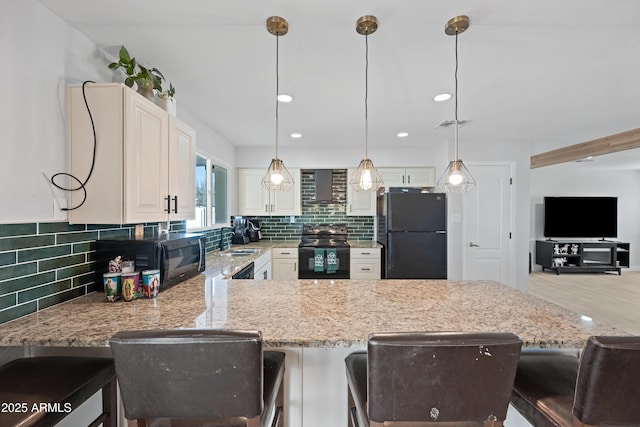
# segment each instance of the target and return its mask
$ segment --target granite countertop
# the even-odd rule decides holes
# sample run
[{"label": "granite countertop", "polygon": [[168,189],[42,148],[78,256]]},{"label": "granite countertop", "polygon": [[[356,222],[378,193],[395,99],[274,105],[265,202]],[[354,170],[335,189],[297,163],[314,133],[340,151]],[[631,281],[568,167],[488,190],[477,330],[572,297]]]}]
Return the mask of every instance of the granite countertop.
[{"label": "granite countertop", "polygon": [[560,348],[580,348],[590,335],[626,335],[624,331],[596,322],[583,320],[580,315],[526,293],[489,281],[465,282],[433,280],[299,280],[283,281],[223,280],[207,274],[201,274],[158,294],[158,298],[109,303],[101,293],[94,293],[0,325],[0,346],[37,346],[98,347],[107,346],[109,337],[121,330],[168,328],[208,328],[253,329],[262,331],[265,345],[271,347],[338,347],[363,346],[370,332],[413,331],[510,331],[521,337],[525,347]]},{"label": "granite countertop", "polygon": [[[213,276],[221,276],[225,279],[229,279],[234,274],[239,271],[245,266],[258,258],[273,248],[298,248],[299,240],[294,240],[263,240],[242,245],[237,244],[224,251],[215,251],[209,252],[206,256],[206,274]],[[352,240],[348,242],[352,248],[379,249],[383,247],[379,243],[372,241],[356,240]],[[257,249],[257,252],[244,256],[230,256],[229,253],[235,250],[244,250],[246,249]]]}]

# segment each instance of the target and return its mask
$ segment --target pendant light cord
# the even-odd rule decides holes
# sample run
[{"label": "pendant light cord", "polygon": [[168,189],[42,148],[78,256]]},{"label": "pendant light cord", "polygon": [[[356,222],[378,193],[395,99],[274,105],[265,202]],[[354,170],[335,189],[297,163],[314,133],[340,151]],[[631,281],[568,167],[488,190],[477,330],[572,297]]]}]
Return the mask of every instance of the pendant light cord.
[{"label": "pendant light cord", "polygon": [[454,91],[454,102],[455,106],[454,117],[454,157],[456,161],[459,160],[458,155],[458,61],[458,32],[456,29],[455,38],[455,63],[454,80],[455,84]]},{"label": "pendant light cord", "polygon": [[368,68],[369,64],[368,53],[368,31],[365,35],[365,158],[368,159]]},{"label": "pendant light cord", "polygon": [[275,117],[276,121],[275,126],[275,158],[278,159],[278,144],[279,112],[279,103],[278,99],[279,89],[279,39],[280,35],[276,33],[276,94],[275,101],[276,99]]}]

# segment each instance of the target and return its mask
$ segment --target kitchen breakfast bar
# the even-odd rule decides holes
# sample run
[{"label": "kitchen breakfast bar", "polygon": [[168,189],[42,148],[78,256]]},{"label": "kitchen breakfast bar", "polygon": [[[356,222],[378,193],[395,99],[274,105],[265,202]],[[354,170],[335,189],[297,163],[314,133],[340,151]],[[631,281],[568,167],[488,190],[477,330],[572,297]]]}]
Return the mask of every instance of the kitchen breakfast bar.
[{"label": "kitchen breakfast bar", "polygon": [[368,333],[391,331],[511,331],[521,338],[526,348],[580,349],[590,335],[625,335],[624,331],[588,320],[575,313],[528,294],[494,282],[461,282],[441,280],[293,280],[289,281],[227,280],[204,273],[161,292],[155,299],[142,299],[126,302],[108,303],[102,293],[94,293],[16,320],[0,326],[0,347],[24,347],[26,355],[61,352],[101,351],[109,355],[108,338],[120,330],[165,328],[203,328],[254,329],[262,332],[266,347],[282,349],[286,354],[285,404],[287,426],[346,426],[346,383],[343,359],[350,352],[365,348]]}]

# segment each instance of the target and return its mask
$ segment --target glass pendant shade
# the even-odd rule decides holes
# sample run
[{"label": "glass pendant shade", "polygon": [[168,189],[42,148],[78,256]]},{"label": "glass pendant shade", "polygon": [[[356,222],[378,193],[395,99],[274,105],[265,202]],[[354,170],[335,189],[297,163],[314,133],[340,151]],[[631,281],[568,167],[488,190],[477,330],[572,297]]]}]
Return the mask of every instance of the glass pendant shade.
[{"label": "glass pendant shade", "polygon": [[437,182],[437,186],[444,189],[445,192],[464,192],[468,191],[476,185],[476,182],[464,164],[460,159],[451,161],[446,169]]},{"label": "glass pendant shade", "polygon": [[361,161],[352,178],[349,183],[354,190],[359,191],[376,191],[383,186],[383,181],[381,177],[370,159],[364,157]]},{"label": "glass pendant shade", "polygon": [[289,190],[293,187],[294,183],[292,176],[284,165],[283,161],[277,158],[273,158],[269,166],[267,172],[263,178],[262,183],[263,187],[269,190]]}]

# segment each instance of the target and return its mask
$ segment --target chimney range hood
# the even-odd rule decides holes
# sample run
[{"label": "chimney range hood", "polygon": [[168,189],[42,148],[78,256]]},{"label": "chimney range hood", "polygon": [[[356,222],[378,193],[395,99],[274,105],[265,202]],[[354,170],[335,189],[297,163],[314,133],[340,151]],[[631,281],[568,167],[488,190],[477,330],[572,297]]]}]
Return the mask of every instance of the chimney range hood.
[{"label": "chimney range hood", "polygon": [[312,203],[334,203],[333,194],[333,181],[332,177],[333,173],[332,169],[317,169],[314,171],[315,181],[315,200],[312,200]]}]

